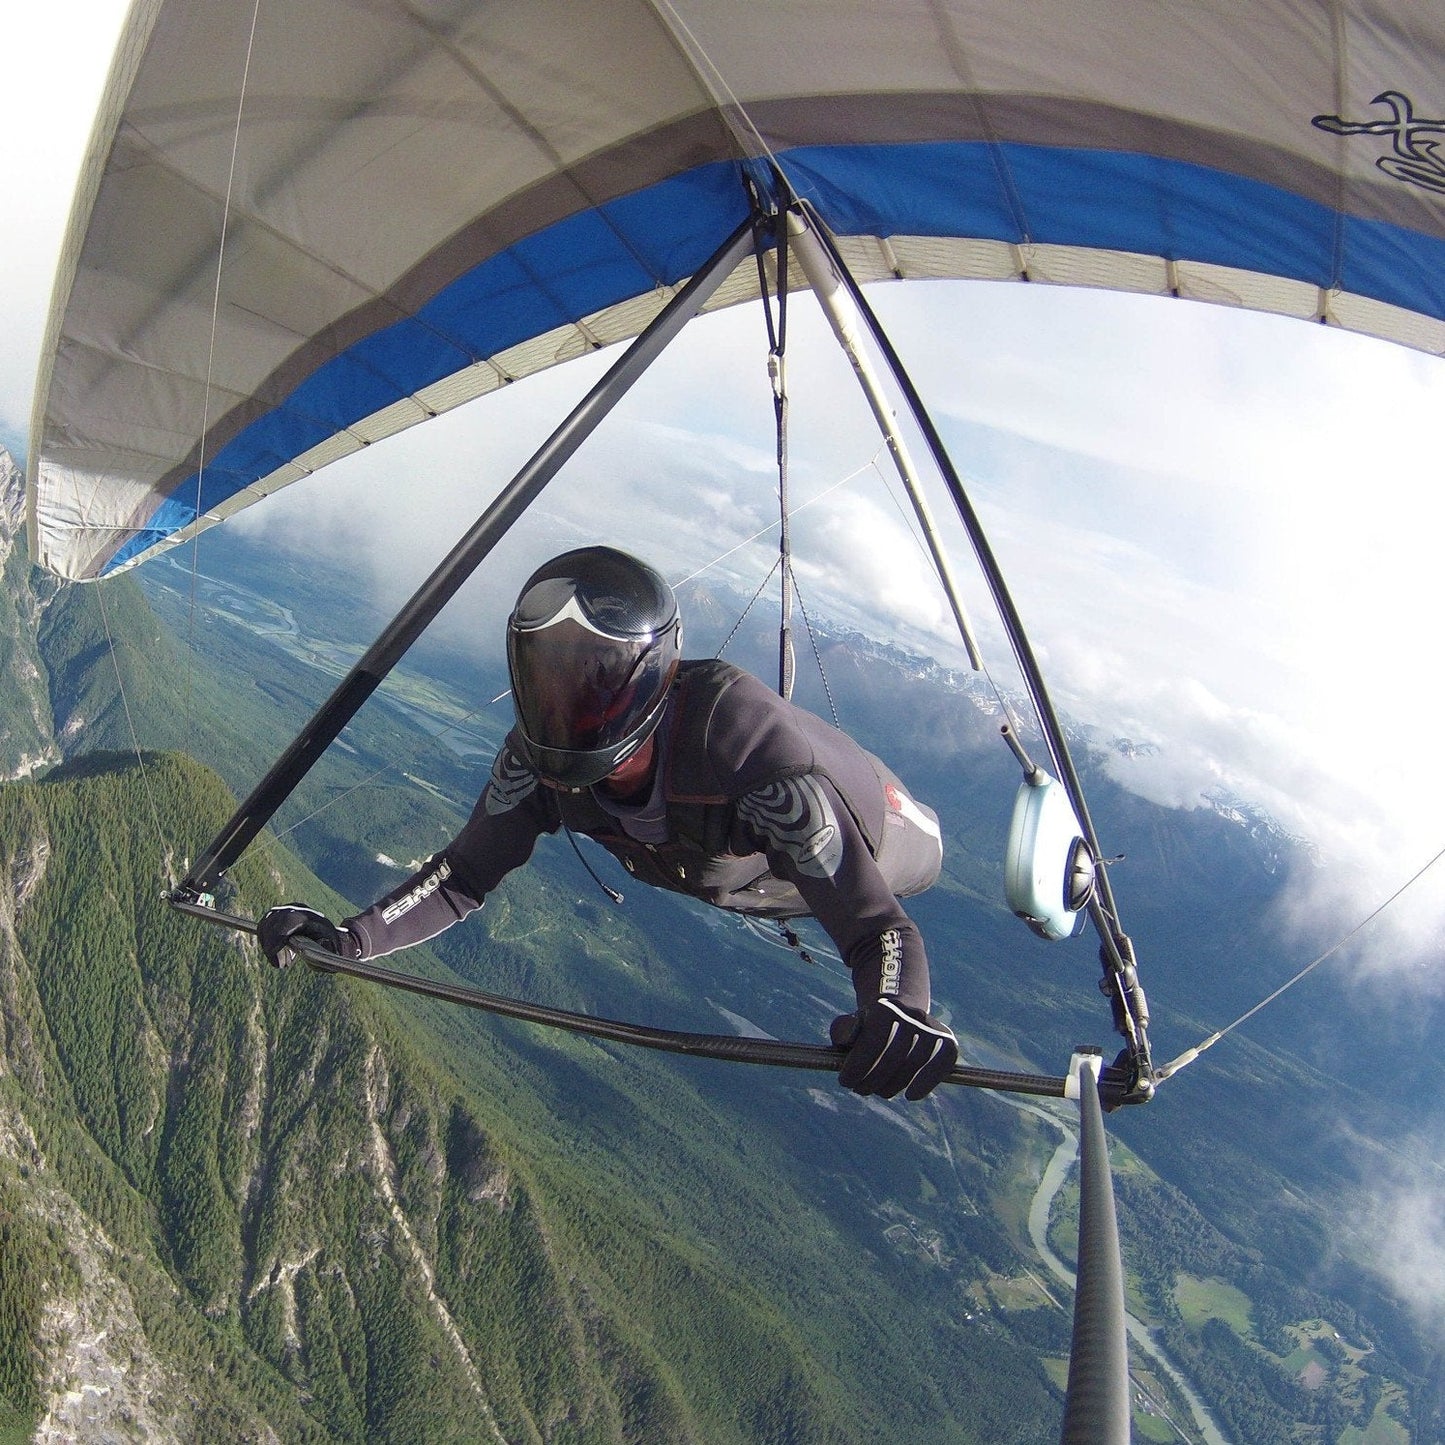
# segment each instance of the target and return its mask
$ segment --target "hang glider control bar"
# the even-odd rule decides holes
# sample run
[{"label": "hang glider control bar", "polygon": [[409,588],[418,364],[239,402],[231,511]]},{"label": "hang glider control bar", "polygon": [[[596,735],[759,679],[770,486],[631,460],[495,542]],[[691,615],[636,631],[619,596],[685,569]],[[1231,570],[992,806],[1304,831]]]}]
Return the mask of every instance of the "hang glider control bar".
[{"label": "hang glider control bar", "polygon": [[[694,1057],[836,1073],[846,1057],[846,1051],[827,1045],[674,1031],[572,1012],[382,967],[368,961],[344,959],[297,938],[288,945],[316,971],[341,974],[485,1012],[615,1042]],[[1046,1097],[1075,1097],[1069,1078],[960,1066],[954,1068],[944,1081],[957,1085]],[[254,920],[172,896],[170,903],[175,910],[215,926],[254,936],[258,927]],[[1103,1106],[1110,1109],[1126,1101],[1126,1081],[1107,1069],[1096,1090]]]}]

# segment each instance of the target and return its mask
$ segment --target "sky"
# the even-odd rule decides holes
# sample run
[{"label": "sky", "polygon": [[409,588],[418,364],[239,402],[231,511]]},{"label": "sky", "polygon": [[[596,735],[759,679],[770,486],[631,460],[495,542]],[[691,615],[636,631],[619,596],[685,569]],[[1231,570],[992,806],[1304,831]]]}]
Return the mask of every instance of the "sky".
[{"label": "sky", "polygon": [[[1445,781],[1425,751],[1440,704],[1434,638],[1445,574],[1434,558],[1445,515],[1437,421],[1445,412],[1445,361],[1347,333],[1229,308],[1076,289],[997,283],[915,283],[872,288],[872,298],[946,435],[997,551],[1060,709],[1099,732],[1155,746],[1108,758],[1121,783],[1161,804],[1194,808],[1205,793],[1236,795],[1311,841],[1331,865],[1298,912],[1325,932],[1357,923],[1445,846]],[[454,633],[486,638],[518,582],[556,541],[612,541],[648,555],[675,580],[707,565],[752,591],[776,546],[773,536],[716,561],[775,517],[775,459],[762,323],[755,307],[698,320],[546,497],[540,515],[497,555],[494,580],[442,620]],[[327,545],[365,571],[383,596],[400,602],[610,359],[607,354],[538,377],[368,451],[238,520],[288,546]],[[805,605],[957,663],[962,658],[942,594],[923,563],[870,417],[808,298],[795,298],[790,321],[792,496],[806,505],[794,521],[795,558]],[[26,117],[23,143],[2,148],[0,439],[23,446],[55,261],[82,152],[125,8],[121,0],[60,0],[50,7],[7,7],[1,24],[11,117]],[[1374,964],[1409,958],[1416,984],[1433,984],[1433,941],[1445,911],[1445,884],[1431,875],[1375,926]],[[944,496],[933,496],[991,664],[1006,686],[1014,679],[1006,649]],[[392,504],[397,476],[418,479],[400,511]]]},{"label": "sky", "polygon": [[[1256,804],[1317,847],[1327,866],[1296,889],[1297,916],[1317,941],[1354,927],[1445,846],[1445,774],[1433,755],[1441,704],[1439,620],[1445,614],[1444,507],[1439,419],[1445,415],[1445,361],[1339,331],[1220,307],[1035,285],[924,283],[873,288],[872,299],[940,423],[978,506],[1061,709],[1098,733],[1154,745],[1108,763],[1122,784],[1164,805],[1192,808],[1209,792]],[[773,537],[733,553],[775,510],[772,414],[758,314],[741,310],[695,323],[498,556],[497,579],[444,621],[455,634],[494,639],[504,604],[530,567],[560,546],[601,539],[642,551],[675,580],[709,565],[741,585],[757,585]],[[383,596],[400,602],[610,359],[602,356],[535,378],[330,469],[239,522],[284,546],[326,545],[349,558]],[[809,608],[959,662],[944,603],[885,477],[887,463],[843,361],[803,299],[791,313],[792,457],[796,566]],[[8,143],[0,149],[0,440],[23,448],[53,272],[76,173],[125,6],[117,0],[55,0],[0,10],[0,50],[7,58]],[[1445,894],[1442,864],[1364,933],[1361,974],[1434,991]],[[1445,1278],[1445,1222],[1432,1189],[1403,1182],[1379,1199],[1393,1221],[1400,1288]],[[1008,686],[1009,661],[971,569],[959,564],[988,657]],[[391,502],[397,479],[419,482],[400,511]],[[958,556],[959,528],[944,524]]]}]

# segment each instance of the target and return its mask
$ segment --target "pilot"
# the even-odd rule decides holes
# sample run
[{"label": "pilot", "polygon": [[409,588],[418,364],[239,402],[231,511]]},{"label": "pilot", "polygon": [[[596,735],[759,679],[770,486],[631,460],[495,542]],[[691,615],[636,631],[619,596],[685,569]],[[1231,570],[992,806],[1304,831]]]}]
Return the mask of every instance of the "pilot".
[{"label": "pilot", "polygon": [[883,763],[846,736],[729,663],[681,658],[681,619],[673,590],[653,568],[620,550],[592,545],[557,556],[529,577],[507,622],[507,654],[516,719],[470,818],[456,838],[384,898],[339,925],[301,904],[273,908],[259,922],[259,942],[273,965],[291,961],[290,940],[301,938],[352,960],[378,957],[433,937],[479,908],[505,875],[526,863],[539,836],[563,828],[595,838],[635,877],[730,911],[775,919],[817,917],[852,972],[857,1008],[832,1022],[831,1040],[848,1050],[839,1081],[859,1094],[923,1099],[958,1060],[955,1036],[931,1013],[929,970],[922,937],[898,901],[936,882],[943,858],[938,820]]}]

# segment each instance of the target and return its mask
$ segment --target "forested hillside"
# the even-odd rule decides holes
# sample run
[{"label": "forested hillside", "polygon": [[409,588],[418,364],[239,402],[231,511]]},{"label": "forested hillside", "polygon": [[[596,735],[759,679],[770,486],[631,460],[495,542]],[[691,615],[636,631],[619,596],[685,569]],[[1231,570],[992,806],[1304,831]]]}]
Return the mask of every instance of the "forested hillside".
[{"label": "forested hillside", "polygon": [[[42,1412],[57,1431],[136,1426],[149,1438],[405,1439],[815,1441],[881,1438],[903,1417],[911,1439],[1031,1439],[1057,1406],[1028,1354],[998,1338],[981,1351],[937,1335],[938,1288],[905,1261],[882,1261],[799,1195],[765,1139],[754,1156],[687,1079],[651,1070],[617,1081],[617,1063],[591,1046],[490,1047],[470,1037],[463,1084],[440,1046],[377,996],[305,971],[275,975],[249,945],[172,915],[161,900],[175,856],[159,844],[223,813],[226,799],[212,776],[177,757],[149,757],[143,769],[101,758],[0,790],[0,875],[10,880],[0,917],[0,984],[4,988],[3,1189],[11,1202],[0,1371],[14,1420]],[[255,912],[306,884],[279,860],[255,859],[237,870],[238,906]],[[674,1147],[670,1159],[628,1155],[662,1128]],[[702,1223],[724,1213],[752,1228],[721,1240]],[[877,1394],[880,1369],[900,1395]]]}]

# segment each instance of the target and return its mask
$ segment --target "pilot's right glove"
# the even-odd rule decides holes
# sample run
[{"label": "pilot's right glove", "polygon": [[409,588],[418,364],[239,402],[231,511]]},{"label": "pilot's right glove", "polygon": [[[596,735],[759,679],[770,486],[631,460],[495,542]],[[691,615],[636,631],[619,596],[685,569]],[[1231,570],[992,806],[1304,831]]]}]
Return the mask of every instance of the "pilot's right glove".
[{"label": "pilot's right glove", "polygon": [[345,958],[360,958],[360,947],[356,937],[348,930],[337,926],[316,910],[300,904],[289,904],[270,909],[258,922],[257,937],[262,951],[273,966],[279,968],[287,967],[297,955],[290,945],[293,939],[301,939]]},{"label": "pilot's right glove", "polygon": [[881,997],[862,1006],[857,1012],[836,1017],[829,1031],[833,1045],[849,1050],[839,1074],[839,1083],[861,1095],[877,1095],[890,1099],[902,1091],[910,1102],[922,1099],[948,1075],[958,1058],[957,1040],[950,1029],[930,1014],[899,1004],[890,997]]}]

